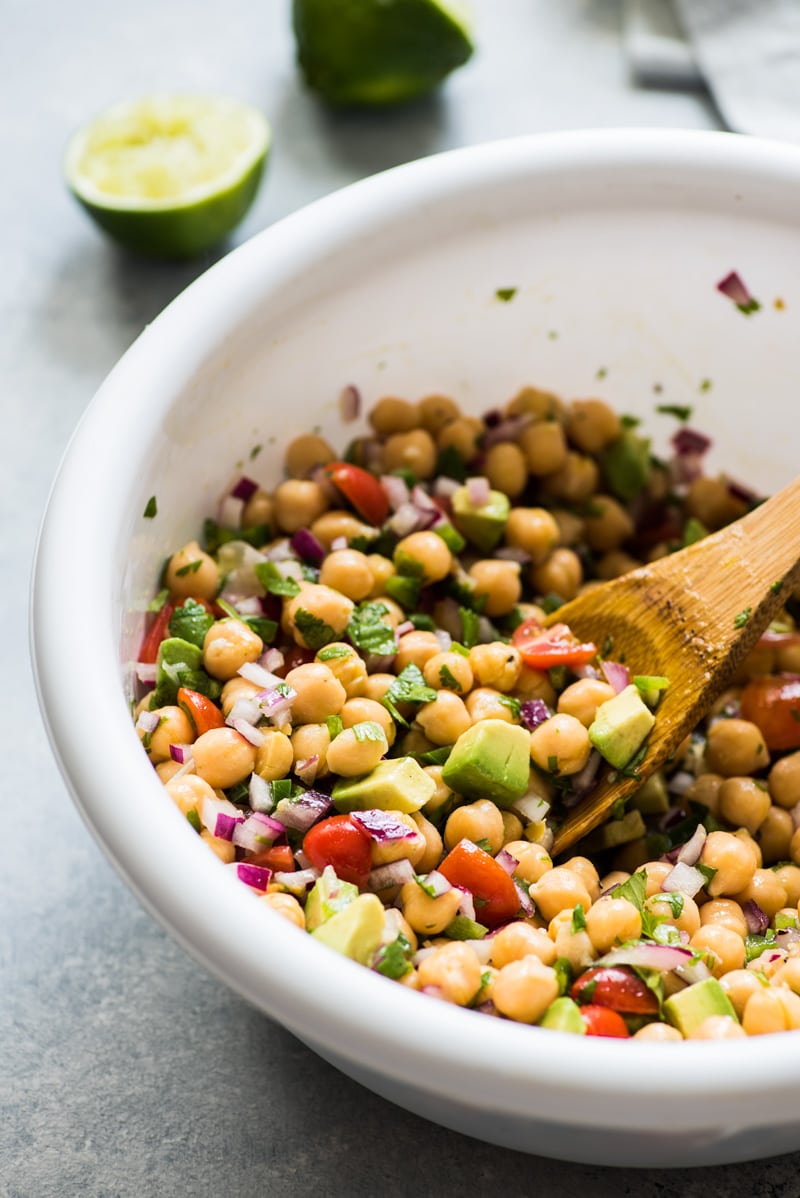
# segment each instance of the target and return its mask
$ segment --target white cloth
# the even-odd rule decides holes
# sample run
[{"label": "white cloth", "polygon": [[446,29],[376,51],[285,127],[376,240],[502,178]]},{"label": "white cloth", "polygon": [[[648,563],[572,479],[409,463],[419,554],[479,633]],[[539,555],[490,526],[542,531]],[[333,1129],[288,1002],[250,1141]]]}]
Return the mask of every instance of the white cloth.
[{"label": "white cloth", "polygon": [[692,86],[705,82],[728,128],[735,131],[800,142],[800,0],[625,0],[625,48],[635,74],[641,82],[652,85]]}]

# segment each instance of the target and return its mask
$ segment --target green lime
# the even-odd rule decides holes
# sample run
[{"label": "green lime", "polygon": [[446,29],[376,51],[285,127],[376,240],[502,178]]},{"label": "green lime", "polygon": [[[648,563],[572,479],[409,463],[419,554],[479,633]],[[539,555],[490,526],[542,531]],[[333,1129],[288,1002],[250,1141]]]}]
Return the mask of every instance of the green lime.
[{"label": "green lime", "polygon": [[308,84],[326,100],[339,105],[383,106],[407,100],[434,89],[448,74],[471,58],[473,47],[463,0],[293,0],[293,20],[299,63]]},{"label": "green lime", "polygon": [[256,195],[270,145],[270,127],[261,113],[246,104],[219,96],[159,94],[115,106],[93,120],[74,135],[67,148],[64,166],[67,185],[96,222],[114,238],[134,249],[160,257],[191,258],[220,242],[242,219]]}]

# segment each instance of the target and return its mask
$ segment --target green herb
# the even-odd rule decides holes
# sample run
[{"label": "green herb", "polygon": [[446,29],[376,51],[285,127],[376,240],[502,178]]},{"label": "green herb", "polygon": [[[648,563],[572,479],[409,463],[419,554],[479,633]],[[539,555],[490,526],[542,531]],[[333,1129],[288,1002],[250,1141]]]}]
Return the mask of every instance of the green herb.
[{"label": "green herb", "polygon": [[477,847],[488,854],[493,855],[493,847],[490,841],[485,838],[481,838],[473,842]]},{"label": "green herb", "polygon": [[412,949],[409,941],[401,932],[395,940],[378,950],[373,967],[376,971],[393,980],[398,980],[412,970],[413,966],[411,962]]},{"label": "green herb", "polygon": [[247,782],[240,782],[229,788],[224,792],[228,800],[233,803],[239,805],[249,805],[250,798],[249,793],[249,786]]},{"label": "green herb", "polygon": [[394,680],[381,700],[394,719],[403,726],[407,726],[407,722],[401,715],[395,706],[399,703],[409,703],[422,704],[435,701],[438,691],[426,685],[422,673],[415,664],[409,663]]},{"label": "green herb", "polygon": [[442,688],[453,691],[459,692],[463,689],[446,664],[442,664],[439,671],[439,679]]},{"label": "green herb", "polygon": [[391,471],[392,476],[398,477],[402,479],[410,491],[418,482],[418,475],[409,467],[399,467]]},{"label": "green herb", "polygon": [[559,338],[559,333],[555,330],[550,330],[547,334],[548,339],[555,340]]},{"label": "green herb", "polygon": [[565,600],[555,593],[550,593],[542,598],[540,605],[546,614],[551,614],[562,606]]},{"label": "green herb", "polygon": [[601,651],[601,655],[604,657],[608,657],[611,653],[613,649],[613,637],[610,635],[606,635],[604,639]]},{"label": "green herb", "polygon": [[466,648],[470,648],[476,644],[480,631],[480,624],[478,614],[466,607],[460,606],[459,613],[462,628],[461,639]]},{"label": "green herb", "polygon": [[752,607],[747,607],[737,614],[734,620],[734,627],[738,629],[744,627],[749,620],[752,611]]},{"label": "green herb", "polygon": [[214,616],[207,611],[204,605],[188,597],[182,605],[174,610],[169,623],[169,633],[171,637],[180,638],[202,649],[206,635],[215,622]]},{"label": "green herb", "polygon": [[560,773],[559,760],[557,755],[548,755],[548,771],[552,774],[556,775]]},{"label": "green herb", "polygon": [[255,444],[251,449],[249,455],[250,460],[254,460],[258,457],[261,452],[263,448],[263,444]]},{"label": "green herb", "polygon": [[148,500],[143,513],[143,517],[147,519],[152,519],[156,517],[157,513],[157,503],[156,496],[152,495]]},{"label": "green herb", "polygon": [[415,875],[415,880],[417,884],[428,897],[432,898],[436,898],[436,889],[433,883],[428,882],[427,875]]},{"label": "green herb", "polygon": [[332,641],[336,639],[337,635],[334,629],[320,618],[315,616],[303,608],[299,608],[294,617],[295,624],[307,646],[315,651]]},{"label": "green herb", "polygon": [[643,762],[648,750],[649,746],[646,741],[623,768],[619,770],[620,776],[638,779],[639,777],[638,768]]},{"label": "green herb", "polygon": [[608,371],[606,367],[601,367],[596,370],[595,376],[595,380],[601,381],[607,377]]},{"label": "green herb", "polygon": [[447,446],[439,452],[434,473],[436,477],[448,477],[463,483],[467,476],[467,465],[454,446]]},{"label": "green herb", "polygon": [[162,641],[158,652],[156,685],[151,700],[151,709],[175,705],[177,701],[177,692],[182,687],[200,692],[213,700],[217,700],[221,692],[221,684],[202,669],[202,650],[198,645],[178,637],[169,637]]},{"label": "green herb", "polygon": [[708,528],[697,518],[692,516],[687,520],[683,530],[682,543],[683,547],[687,547],[705,538],[709,532]]},{"label": "green herb", "polygon": [[398,649],[394,631],[391,626],[383,622],[383,617],[389,612],[385,604],[365,601],[354,610],[347,628],[347,634],[352,643],[367,653],[386,655],[394,654]]},{"label": "green herb", "polygon": [[[712,881],[717,872],[716,868],[707,866],[698,862],[696,862],[693,868],[699,871],[704,877],[707,884]],[[712,830],[719,830],[718,828]]]},{"label": "green herb", "polygon": [[420,579],[401,574],[390,575],[386,581],[384,587],[386,594],[397,602],[407,611],[414,608],[418,602],[421,589],[421,583]]},{"label": "green herb", "polygon": [[146,609],[146,613],[158,613],[164,606],[169,598],[170,594],[169,588],[163,588],[157,595],[148,605]]},{"label": "green herb", "polygon": [[[452,940],[476,940],[481,939],[488,933],[488,927],[462,914],[457,914],[445,928],[443,934],[447,936]],[[481,988],[485,985],[491,975],[482,975]]]},{"label": "green herb", "polygon": [[448,759],[453,749],[453,745],[448,745],[433,749],[419,755],[419,761],[425,764],[432,765],[444,764]]},{"label": "green herb", "polygon": [[712,380],[709,378],[703,378],[699,384],[699,388],[700,392],[705,393],[711,390],[712,386]]},{"label": "green herb", "polygon": [[623,898],[630,902],[641,913],[645,902],[647,886],[647,875],[646,870],[642,869],[633,874],[623,883],[613,889],[611,893],[615,899]]},{"label": "green herb", "polygon": [[332,644],[323,648],[317,655],[318,660],[323,663],[332,660],[349,657],[354,655],[352,650],[344,645]]},{"label": "green herb", "polygon": [[450,647],[449,651],[457,654],[468,659],[470,655],[469,649],[458,641],[451,641]]},{"label": "green herb", "polygon": [[615,800],[610,809],[609,815],[612,820],[620,820],[625,816],[626,798],[621,796]]},{"label": "green herb", "polygon": [[394,558],[394,563],[398,574],[413,578],[423,578],[425,571],[423,563],[404,550],[399,548],[395,551]]},{"label": "green herb", "polygon": [[272,796],[276,804],[280,801],[291,797],[292,793],[292,783],[290,779],[278,779],[271,782],[272,792]]},{"label": "green herb", "polygon": [[316,568],[305,563],[300,563],[300,567],[303,579],[305,581],[313,583],[317,583],[319,578],[319,570]]},{"label": "green herb", "polygon": [[202,830],[202,826],[199,814],[196,808],[192,808],[186,812],[186,818],[195,831],[199,834]]},{"label": "green herb", "polygon": [[753,297],[752,297],[743,303],[737,303],[735,305],[740,312],[747,316],[753,314],[761,309],[761,305],[759,301]]},{"label": "green herb", "polygon": [[272,535],[271,525],[265,523],[234,530],[224,528],[211,519],[205,519],[203,529],[203,540],[206,551],[211,555],[215,555],[221,546],[232,541],[242,541],[256,548],[260,547],[270,540]]},{"label": "green herb", "polygon": [[326,717],[325,721],[331,742],[343,731],[343,722],[340,715],[333,715]]},{"label": "green herb", "polygon": [[498,700],[499,703],[507,708],[511,713],[514,720],[519,720],[521,712],[521,701],[513,696],[501,695]]},{"label": "green herb", "polygon": [[371,741],[376,742],[380,742],[385,740],[385,734],[381,726],[375,721],[368,720],[357,723],[351,726],[355,739],[360,743]]},{"label": "green herb", "polygon": [[183,577],[191,573],[196,573],[202,565],[202,559],[197,559],[176,570],[176,576]]},{"label": "green herb", "polygon": [[664,902],[668,903],[673,919],[679,918],[684,908],[685,902],[684,895],[678,891],[660,892],[657,897],[659,902]]},{"label": "green herb", "polygon": [[641,424],[641,418],[629,414],[622,414],[620,417],[620,424],[623,429],[631,429],[636,427]]},{"label": "green herb", "polygon": [[783,584],[782,580],[778,580],[771,584],[769,589],[771,593],[775,594],[779,593],[782,588]]},{"label": "green herb", "polygon": [[275,562],[269,561],[255,563],[254,572],[260,583],[268,593],[278,596],[287,597],[293,597],[299,594],[301,589],[295,578],[283,576]]},{"label": "green herb", "polygon": [[550,683],[555,690],[560,693],[566,687],[567,671],[565,666],[560,665],[558,666],[550,667],[547,672]]},{"label": "green herb", "polygon": [[573,910],[571,925],[572,934],[576,934],[586,929],[586,922],[584,909],[582,904],[578,903]]},{"label": "green herb", "polygon": [[562,996],[568,992],[571,987],[573,979],[573,972],[572,967],[568,959],[564,957],[557,958],[552,967],[555,972],[558,984],[559,996]]},{"label": "green herb", "polygon": [[456,528],[451,524],[447,522],[443,522],[432,529],[446,544],[453,554],[458,554],[466,547],[466,540]]},{"label": "green herb", "polygon": [[506,303],[511,301],[517,293],[517,287],[512,287],[508,288],[500,288],[496,289],[495,294],[496,298],[502,302]]},{"label": "green herb", "polygon": [[243,621],[255,634],[259,636],[263,643],[268,644],[273,642],[278,630],[278,625],[276,621],[266,617],[258,616],[239,616],[239,619]]},{"label": "green herb", "polygon": [[416,612],[409,615],[409,619],[416,630],[430,631],[434,631],[436,627],[434,620],[427,614],[420,612]]},{"label": "green herb", "polygon": [[774,931],[769,930],[764,934],[747,934],[745,937],[745,963],[748,964],[759,957],[762,953],[776,944],[776,936]]},{"label": "green herb", "polygon": [[656,412],[661,414],[673,416],[681,422],[686,422],[691,418],[693,410],[691,406],[672,404],[660,404],[656,406]]}]

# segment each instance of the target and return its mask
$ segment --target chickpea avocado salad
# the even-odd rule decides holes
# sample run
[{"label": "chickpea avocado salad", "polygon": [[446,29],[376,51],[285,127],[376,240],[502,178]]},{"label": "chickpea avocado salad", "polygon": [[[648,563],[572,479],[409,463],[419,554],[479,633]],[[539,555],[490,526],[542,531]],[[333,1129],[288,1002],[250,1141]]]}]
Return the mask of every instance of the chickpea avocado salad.
[{"label": "chickpea avocado salad", "polygon": [[[718,1039],[800,1028],[800,640],[793,597],[746,660],[734,682],[668,763],[565,860],[552,860],[553,827],[590,792],[605,764],[636,778],[668,679],[648,673],[648,662],[621,662],[601,627],[592,642],[581,642],[558,617],[557,608],[578,593],[692,542],[745,514],[759,499],[733,480],[706,472],[708,438],[689,427],[689,410],[661,404],[676,425],[668,458],[656,458],[639,422],[598,399],[566,401],[526,386],[503,407],[472,418],[447,395],[380,399],[368,414],[368,433],[354,438],[341,456],[318,434],[299,435],[285,450],[285,477],[270,491],[246,475],[238,478],[197,540],[176,549],[165,566],[136,664],[135,728],[166,792],[197,836],[256,898],[322,943],[396,983],[489,1016],[576,1034],[655,1040]],[[342,392],[345,422],[358,417],[361,397],[353,386]],[[157,516],[156,496],[143,515]]]}]

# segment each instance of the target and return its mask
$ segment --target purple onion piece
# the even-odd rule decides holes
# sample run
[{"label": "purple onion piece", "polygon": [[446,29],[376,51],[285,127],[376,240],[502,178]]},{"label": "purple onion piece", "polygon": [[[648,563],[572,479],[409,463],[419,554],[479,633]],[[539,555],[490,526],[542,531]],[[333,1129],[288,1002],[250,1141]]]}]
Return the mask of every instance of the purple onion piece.
[{"label": "purple onion piece", "polygon": [[328,812],[332,804],[332,798],[315,790],[309,790],[296,799],[282,799],[278,804],[274,813],[275,819],[288,828],[305,832],[314,823]]},{"label": "purple onion piece", "polygon": [[528,730],[532,731],[545,721],[550,718],[550,710],[542,699],[536,698],[522,703],[520,709],[520,714],[522,721]]},{"label": "purple onion piece", "polygon": [[525,916],[529,918],[535,916],[535,910],[533,902],[527,889],[520,881],[514,879],[514,884],[520,903],[520,908]]},{"label": "purple onion piece", "polygon": [[663,972],[668,972],[679,967],[685,967],[694,955],[693,950],[679,946],[638,943],[612,949],[593,964],[600,966],[620,965],[625,964],[642,968],[649,968]]},{"label": "purple onion piece", "polygon": [[730,299],[741,310],[748,314],[761,306],[752,295],[737,271],[732,271],[716,284],[716,290]]},{"label": "purple onion piece", "polygon": [[348,423],[352,422],[359,417],[361,409],[361,395],[359,390],[354,384],[349,384],[342,388],[339,397],[339,406],[340,416],[343,422]]},{"label": "purple onion piece", "polygon": [[307,528],[302,528],[294,533],[290,541],[291,547],[300,559],[314,566],[321,566],[325,556],[325,549],[317,538]]},{"label": "purple onion piece", "polygon": [[695,865],[701,854],[707,835],[705,827],[699,823],[691,837],[679,849],[677,856],[676,861],[691,866]]},{"label": "purple onion piece", "polygon": [[358,825],[377,843],[392,842],[414,837],[415,833],[391,812],[380,809],[368,809],[351,812],[350,819]]},{"label": "purple onion piece", "polygon": [[502,849],[494,859],[500,865],[509,876],[513,876],[519,864],[518,859],[505,849]]},{"label": "purple onion piece", "polygon": [[394,887],[403,885],[414,878],[414,870],[408,858],[402,858],[386,865],[377,867],[371,871],[367,883],[368,890],[374,893]]},{"label": "purple onion piece", "polygon": [[607,682],[614,690],[618,694],[630,684],[630,672],[627,666],[621,663],[612,661],[603,661],[601,665],[601,670]]},{"label": "purple onion piece", "polygon": [[227,866],[240,881],[254,889],[261,891],[266,891],[272,876],[272,871],[265,867],[259,866],[246,862],[236,862]]},{"label": "purple onion piece", "polygon": [[712,442],[710,438],[701,432],[683,426],[673,435],[671,442],[678,456],[693,455],[703,455],[711,446]]},{"label": "purple onion piece", "polygon": [[246,476],[242,476],[231,491],[230,493],[234,498],[242,500],[246,503],[259,488],[259,484]]},{"label": "purple onion piece", "polygon": [[742,904],[742,909],[748,929],[749,933],[753,934],[764,935],[769,927],[769,918],[762,908],[758,904],[755,900],[751,899],[746,901]]}]

